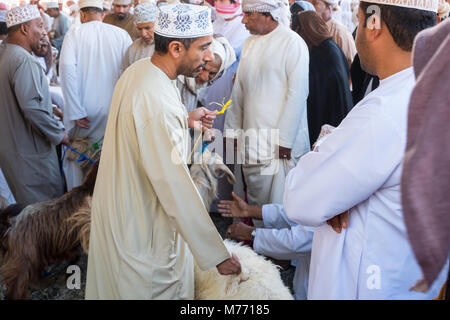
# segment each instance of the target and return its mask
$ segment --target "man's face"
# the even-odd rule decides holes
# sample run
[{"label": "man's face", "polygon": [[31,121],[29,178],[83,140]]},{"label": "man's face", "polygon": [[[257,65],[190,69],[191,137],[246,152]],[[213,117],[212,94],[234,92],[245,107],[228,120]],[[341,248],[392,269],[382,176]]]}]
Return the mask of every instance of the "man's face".
[{"label": "man's face", "polygon": [[48,44],[48,37],[46,31],[44,27],[44,24],[41,18],[37,18],[30,21],[29,22],[27,26],[27,40],[33,52],[39,52],[42,50],[42,46]]},{"label": "man's face", "polygon": [[214,60],[214,57],[210,48],[212,41],[212,35],[198,38],[193,42],[189,48],[189,50],[185,51],[177,71],[177,74],[195,78],[202,70],[205,65],[209,62]]},{"label": "man's face", "polygon": [[220,65],[214,64],[214,62],[212,61],[207,63],[206,64],[195,79],[197,84],[200,85],[212,80],[216,76],[220,69]]},{"label": "man's face", "polygon": [[254,12],[244,12],[244,16],[242,20],[242,22],[250,33],[251,34],[255,35],[262,34],[265,26],[270,19],[270,17],[265,16],[260,13]]},{"label": "man's face", "polygon": [[59,16],[59,9],[53,8],[48,8],[46,12],[50,17],[54,18]]},{"label": "man's face", "polygon": [[35,55],[41,57],[45,57],[50,49],[50,43],[48,37],[46,37],[46,42],[41,44],[34,52]]},{"label": "man's face", "polygon": [[126,5],[114,4],[114,11],[116,15],[120,20],[125,19],[128,14],[130,7],[130,5]]},{"label": "man's face", "polygon": [[367,34],[366,34],[369,30],[365,24],[365,16],[360,6],[358,9],[358,15],[357,13],[359,23],[357,28],[357,32],[355,42],[358,54],[360,59],[360,63],[363,70],[372,75],[376,75],[376,71],[373,65],[373,56],[371,52],[371,43],[367,39]]},{"label": "man's face", "polygon": [[141,23],[137,24],[137,28],[141,38],[142,38],[147,45],[151,44],[154,38],[154,23],[152,22],[148,22],[146,23]]}]

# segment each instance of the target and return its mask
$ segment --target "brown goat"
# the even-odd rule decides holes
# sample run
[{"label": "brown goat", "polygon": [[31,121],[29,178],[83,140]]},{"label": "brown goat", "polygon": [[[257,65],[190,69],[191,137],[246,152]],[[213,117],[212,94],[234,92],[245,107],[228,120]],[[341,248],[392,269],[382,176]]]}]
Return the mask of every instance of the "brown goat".
[{"label": "brown goat", "polygon": [[98,168],[98,162],[91,167],[82,185],[71,190],[59,198],[27,206],[17,216],[17,211],[9,207],[0,213],[0,253],[2,264],[0,271],[8,290],[7,299],[29,299],[29,282],[39,282],[44,268],[49,265],[68,260],[73,262],[79,255],[79,228],[73,228],[73,221],[68,218],[86,204],[93,192]]}]

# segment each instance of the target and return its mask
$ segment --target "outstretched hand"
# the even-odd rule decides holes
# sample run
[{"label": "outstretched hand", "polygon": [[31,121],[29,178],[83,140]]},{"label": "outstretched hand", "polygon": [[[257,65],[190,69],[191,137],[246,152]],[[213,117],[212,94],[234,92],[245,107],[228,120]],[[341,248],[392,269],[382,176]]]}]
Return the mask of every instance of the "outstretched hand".
[{"label": "outstretched hand", "polygon": [[220,200],[217,206],[219,214],[221,212],[222,217],[243,218],[249,217],[248,209],[249,205],[241,198],[232,191],[232,196],[233,200]]}]

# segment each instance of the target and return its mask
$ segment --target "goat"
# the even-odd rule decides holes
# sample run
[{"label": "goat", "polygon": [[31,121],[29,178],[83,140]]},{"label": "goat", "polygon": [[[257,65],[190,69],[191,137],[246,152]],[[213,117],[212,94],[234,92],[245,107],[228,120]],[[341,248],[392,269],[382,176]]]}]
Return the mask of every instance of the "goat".
[{"label": "goat", "polygon": [[66,260],[73,261],[80,255],[79,248],[80,244],[79,235],[79,229],[72,226],[74,222],[68,219],[72,214],[87,204],[93,192],[98,168],[97,162],[91,168],[82,185],[73,189],[59,198],[30,205],[21,210],[20,205],[11,206],[0,212],[0,253],[3,263],[0,270],[3,279],[8,289],[8,299],[29,299],[28,285],[32,282],[39,282],[44,268],[51,264],[59,263]]},{"label": "goat", "polygon": [[264,257],[259,255],[249,247],[233,241],[228,240],[224,240],[224,243],[230,253],[235,253],[239,258],[241,265],[241,274],[237,275],[221,276],[215,267],[203,272],[195,263],[194,267],[195,287],[195,299],[200,300],[293,300],[293,297],[289,290],[283,283],[277,266]]}]

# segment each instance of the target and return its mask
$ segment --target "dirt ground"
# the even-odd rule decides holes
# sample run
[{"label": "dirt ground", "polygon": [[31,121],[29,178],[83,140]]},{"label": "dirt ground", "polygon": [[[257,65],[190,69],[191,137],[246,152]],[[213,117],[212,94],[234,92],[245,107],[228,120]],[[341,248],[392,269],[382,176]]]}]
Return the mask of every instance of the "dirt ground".
[{"label": "dirt ground", "polygon": [[[46,271],[48,275],[46,278],[50,282],[50,286],[42,289],[31,289],[30,296],[32,300],[83,300],[85,293],[85,287],[87,264],[87,255],[82,254],[80,258],[76,263],[81,269],[81,289],[67,289],[67,277],[71,275],[66,273],[69,263],[67,262],[50,266]],[[232,218],[224,218],[215,213],[211,213],[211,217],[219,232],[223,238],[227,228],[232,222]],[[286,270],[281,272],[281,276],[285,284],[292,290],[292,282],[295,271],[295,268],[291,266]],[[0,300],[5,299],[6,293],[6,288],[0,279]]]}]

